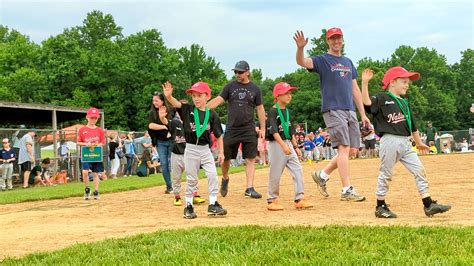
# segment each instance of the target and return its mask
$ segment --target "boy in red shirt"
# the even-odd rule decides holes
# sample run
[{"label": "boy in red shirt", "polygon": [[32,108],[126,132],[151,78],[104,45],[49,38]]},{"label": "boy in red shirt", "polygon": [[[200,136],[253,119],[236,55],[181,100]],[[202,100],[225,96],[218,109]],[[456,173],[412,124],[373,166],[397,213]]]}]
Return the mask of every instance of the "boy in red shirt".
[{"label": "boy in red shirt", "polygon": [[[105,143],[105,136],[104,132],[101,128],[96,126],[97,121],[100,116],[100,111],[94,107],[90,107],[87,112],[86,118],[88,122],[87,125],[79,129],[78,133],[78,137],[77,144],[81,146],[93,147],[98,146],[103,146]],[[91,169],[93,174],[94,189],[93,196],[94,194],[94,199],[99,200],[99,180],[98,173],[103,172],[103,162],[93,162],[91,163],[82,163],[82,169],[83,181],[85,186],[85,190],[84,199],[89,201],[90,195],[89,180],[88,173]]]}]

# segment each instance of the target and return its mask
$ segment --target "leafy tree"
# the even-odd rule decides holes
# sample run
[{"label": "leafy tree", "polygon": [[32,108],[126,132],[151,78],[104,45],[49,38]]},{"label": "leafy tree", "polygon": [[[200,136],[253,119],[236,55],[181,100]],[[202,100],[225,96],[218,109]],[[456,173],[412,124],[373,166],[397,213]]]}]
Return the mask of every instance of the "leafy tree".
[{"label": "leafy tree", "polygon": [[[211,56],[207,55],[204,48],[198,44],[177,49],[167,48],[158,29],[150,29],[124,37],[120,26],[116,24],[112,16],[98,11],[89,12],[81,25],[65,29],[62,33],[47,39],[40,45],[30,42],[29,37],[0,24],[0,99],[8,101],[29,102],[81,107],[94,106],[105,110],[106,128],[145,130],[153,92],[161,90],[161,84],[168,80],[174,84],[176,97],[191,100],[184,92],[194,83],[201,80],[209,83],[214,98],[228,81],[218,62]],[[429,120],[442,129],[453,129],[474,127],[472,116],[469,112],[474,88],[473,73],[473,49],[463,50],[461,61],[451,66],[447,64],[445,56],[425,47],[415,48],[401,44],[388,59],[376,61],[366,57],[358,62],[358,71],[368,68],[375,70],[375,77],[370,81],[369,88],[371,94],[379,93],[384,72],[392,66],[400,65],[409,70],[420,72],[421,78],[410,86],[407,95],[420,128]],[[302,69],[275,79],[263,78],[263,69],[252,69],[251,80],[261,88],[266,110],[274,105],[272,91],[274,84],[282,80],[298,87],[290,106],[296,122],[307,122],[310,130],[325,126],[320,112],[321,101],[319,76]],[[325,36],[327,30],[323,29],[318,37],[311,38],[311,46],[307,52],[310,56],[327,53],[328,49]],[[224,123],[227,116],[227,107],[221,106],[216,110]]]},{"label": "leafy tree", "polygon": [[329,50],[329,47],[326,41],[326,31],[327,30],[323,29],[320,31],[322,32],[320,36],[311,38],[310,42],[313,47],[308,50],[307,51],[308,55],[310,56],[314,56],[324,54]]},{"label": "leafy tree", "polygon": [[474,116],[469,110],[471,106],[474,102],[473,98],[474,92],[474,49],[468,49],[460,53],[462,57],[459,63],[454,64],[453,70],[456,74],[456,84],[458,89],[458,93],[456,95],[456,101],[455,105],[457,108],[456,117],[456,121],[458,121],[461,129],[474,128]]},{"label": "leafy tree", "polygon": [[[0,86],[0,99],[2,99],[2,101],[7,101],[14,102],[18,101],[19,97],[16,93],[16,92],[4,86]],[[0,77],[0,84],[2,84],[3,83]]]},{"label": "leafy tree", "polygon": [[19,97],[15,101],[23,102],[28,103],[43,103],[48,102],[48,90],[47,86],[46,79],[43,75],[36,70],[31,68],[22,67],[18,69],[14,72],[10,74],[5,76],[1,80],[0,87],[8,88],[8,90],[12,91],[13,95],[17,95]]},{"label": "leafy tree", "polygon": [[40,47],[36,44],[32,43],[27,36],[21,34],[15,30],[10,30],[6,27],[0,24],[0,73],[3,75],[11,74],[21,68],[35,68],[39,61],[39,57]]},{"label": "leafy tree", "polygon": [[122,27],[117,26],[113,18],[110,14],[105,15],[100,11],[95,10],[89,13],[88,13],[86,18],[83,22],[83,26],[77,27],[80,33],[81,39],[84,45],[91,47],[95,47],[99,41],[104,40],[112,40],[116,38],[122,37]]}]

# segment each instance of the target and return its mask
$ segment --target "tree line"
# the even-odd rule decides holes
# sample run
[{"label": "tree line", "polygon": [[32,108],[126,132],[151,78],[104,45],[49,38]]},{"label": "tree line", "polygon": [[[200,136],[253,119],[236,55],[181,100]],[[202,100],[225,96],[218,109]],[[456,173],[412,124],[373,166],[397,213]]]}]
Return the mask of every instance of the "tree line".
[{"label": "tree line", "polygon": [[[93,10],[85,18],[82,25],[66,29],[60,34],[50,37],[39,44],[32,42],[29,37],[0,24],[0,100],[30,103],[39,103],[77,107],[93,106],[104,109],[107,129],[146,130],[147,115],[151,102],[151,95],[156,91],[161,91],[161,84],[169,79],[174,85],[177,98],[186,98],[184,89],[201,80],[209,83],[215,97],[228,81],[224,71],[212,56],[207,55],[204,48],[198,44],[176,49],[167,47],[158,29],[150,29],[124,37],[121,26],[116,25],[112,15]],[[427,121],[444,130],[464,129],[474,127],[474,120],[469,108],[473,102],[474,78],[474,50],[470,49],[461,52],[462,56],[460,61],[449,66],[445,56],[432,49],[425,47],[414,48],[401,44],[388,59],[376,60],[367,57],[355,63],[360,74],[364,68],[372,68],[376,73],[370,84],[370,94],[380,91],[383,74],[390,67],[400,65],[411,71],[418,71],[422,78],[411,85],[407,95],[417,119],[419,127],[423,128]],[[264,78],[262,69],[253,69],[251,78],[262,90],[266,109],[273,105],[272,88],[276,82],[285,81],[298,87],[290,107],[294,116],[294,121],[307,122],[310,130],[325,126],[320,112],[321,104],[319,77],[303,68],[274,79]],[[311,47],[307,52],[310,56],[327,52],[324,28],[320,35],[311,39]],[[216,110],[225,123],[226,108],[222,106]]]}]

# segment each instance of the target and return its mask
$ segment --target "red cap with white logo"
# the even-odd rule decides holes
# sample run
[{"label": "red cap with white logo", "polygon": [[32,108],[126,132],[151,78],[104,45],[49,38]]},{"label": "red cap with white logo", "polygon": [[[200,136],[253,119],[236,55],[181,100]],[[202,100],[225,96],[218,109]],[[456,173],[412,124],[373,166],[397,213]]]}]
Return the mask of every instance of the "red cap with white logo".
[{"label": "red cap with white logo", "polygon": [[92,107],[87,110],[86,118],[98,118],[100,117],[100,113],[99,109]]},{"label": "red cap with white logo", "polygon": [[410,72],[400,66],[396,66],[389,69],[385,74],[382,81],[383,83],[382,89],[386,89],[390,82],[391,81],[397,78],[409,78],[409,79],[414,81],[419,79],[421,75],[417,72]]},{"label": "red cap with white logo", "polygon": [[200,82],[195,83],[192,87],[187,90],[186,89],[186,93],[190,94],[193,92],[194,92],[202,94],[207,94],[210,96],[211,94],[211,90],[208,84],[205,82],[200,81]]},{"label": "red cap with white logo", "polygon": [[284,82],[280,82],[276,84],[273,89],[273,94],[274,98],[277,98],[279,95],[283,95],[290,91],[298,89],[296,88],[298,87],[293,87],[288,83]]}]

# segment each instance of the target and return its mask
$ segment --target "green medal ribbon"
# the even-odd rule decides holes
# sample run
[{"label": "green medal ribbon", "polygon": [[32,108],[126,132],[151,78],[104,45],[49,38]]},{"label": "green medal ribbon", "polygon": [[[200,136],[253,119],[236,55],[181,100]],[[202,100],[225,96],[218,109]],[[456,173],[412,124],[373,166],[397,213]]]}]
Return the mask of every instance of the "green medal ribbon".
[{"label": "green medal ribbon", "polygon": [[399,99],[400,99],[394,95],[389,91],[387,91],[387,94],[392,97],[396,101],[402,112],[405,115],[406,119],[410,132],[411,134],[412,130],[412,124],[411,113],[409,107],[408,102],[406,99],[402,98],[401,99],[404,103],[404,106],[402,103]]},{"label": "green medal ribbon", "polygon": [[283,128],[284,134],[287,139],[291,139],[291,137],[289,133],[289,112],[287,108],[286,109],[286,121],[278,104],[275,104],[275,106],[277,110],[280,117],[280,121]]},{"label": "green medal ribbon", "polygon": [[196,128],[196,133],[198,140],[202,134],[203,134],[205,130],[209,120],[209,116],[210,112],[208,108],[206,107],[205,111],[205,115],[204,120],[202,126],[200,122],[198,109],[195,106],[194,108],[194,120]]}]

